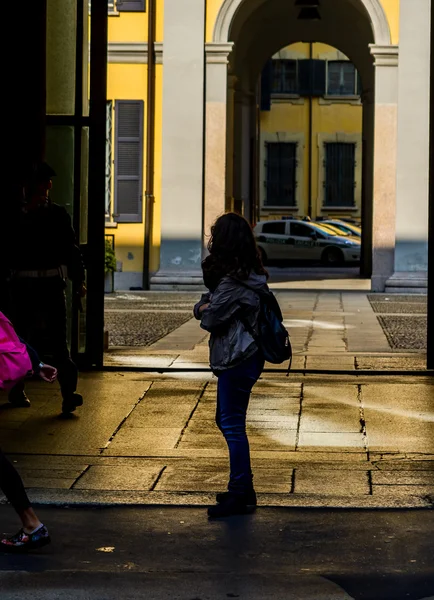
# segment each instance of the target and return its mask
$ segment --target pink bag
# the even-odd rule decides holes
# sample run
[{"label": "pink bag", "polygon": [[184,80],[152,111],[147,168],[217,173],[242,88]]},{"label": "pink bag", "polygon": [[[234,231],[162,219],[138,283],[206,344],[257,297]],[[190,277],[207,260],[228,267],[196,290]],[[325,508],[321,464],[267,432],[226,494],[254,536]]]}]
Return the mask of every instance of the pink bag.
[{"label": "pink bag", "polygon": [[0,389],[10,390],[16,383],[23,379],[32,372],[32,364],[25,345],[19,339],[10,321],[0,311]]}]

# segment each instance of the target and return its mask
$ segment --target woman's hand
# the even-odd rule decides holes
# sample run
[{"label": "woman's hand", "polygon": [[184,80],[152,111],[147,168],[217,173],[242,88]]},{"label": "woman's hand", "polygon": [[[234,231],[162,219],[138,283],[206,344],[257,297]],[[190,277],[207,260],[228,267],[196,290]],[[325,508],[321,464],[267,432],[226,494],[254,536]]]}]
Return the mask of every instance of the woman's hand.
[{"label": "woman's hand", "polygon": [[210,304],[211,303],[207,303],[202,305],[201,305],[199,309],[199,313],[201,313],[208,308],[209,308]]},{"label": "woman's hand", "polygon": [[45,381],[51,383],[52,383],[56,380],[57,376],[57,370],[56,368],[52,366],[47,364],[43,364],[40,369],[39,374],[40,378]]}]

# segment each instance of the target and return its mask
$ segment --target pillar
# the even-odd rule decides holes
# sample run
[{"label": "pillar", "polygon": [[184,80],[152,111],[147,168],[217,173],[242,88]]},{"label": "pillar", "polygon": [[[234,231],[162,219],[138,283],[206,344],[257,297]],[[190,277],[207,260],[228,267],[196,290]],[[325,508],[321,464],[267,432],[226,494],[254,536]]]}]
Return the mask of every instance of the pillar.
[{"label": "pillar", "polygon": [[430,0],[400,0],[400,53],[398,83],[398,120],[397,165],[396,240],[394,274],[391,280],[387,284],[387,288],[408,289],[426,287],[426,281],[428,257],[428,200],[429,178],[429,130],[430,56]]},{"label": "pillar", "polygon": [[240,89],[235,93],[235,119],[234,162],[234,194],[235,200],[234,205],[234,209],[249,218],[250,213],[251,155],[252,119],[253,101],[254,99],[250,93]]},{"label": "pillar", "polygon": [[226,210],[233,210],[234,194],[234,138],[235,116],[235,87],[238,80],[234,75],[229,75],[228,80],[227,112],[226,155]]},{"label": "pillar", "polygon": [[151,280],[151,288],[168,288],[201,282],[203,199],[204,97],[204,50],[205,0],[164,0],[164,42],[162,156],[162,199],[160,269]]},{"label": "pillar", "polygon": [[205,46],[206,54],[206,91],[205,98],[206,102],[205,111],[205,174],[204,197],[204,241],[206,245],[211,227],[217,217],[225,212],[227,175],[226,171],[227,153],[227,119],[228,75],[228,56],[232,49],[232,43],[220,44],[210,43]]},{"label": "pillar", "polygon": [[375,113],[374,158],[373,204],[372,222],[373,226],[372,237],[373,246],[372,265],[372,291],[384,291],[385,284],[394,271],[395,227],[396,185],[397,110],[398,94],[398,48],[394,46],[384,46],[372,45],[371,49],[375,62]]}]

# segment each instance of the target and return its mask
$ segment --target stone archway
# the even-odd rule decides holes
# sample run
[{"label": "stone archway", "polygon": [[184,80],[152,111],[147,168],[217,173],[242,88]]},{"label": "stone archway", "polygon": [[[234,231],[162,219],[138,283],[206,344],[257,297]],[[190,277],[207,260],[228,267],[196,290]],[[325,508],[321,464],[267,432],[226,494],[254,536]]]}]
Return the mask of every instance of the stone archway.
[{"label": "stone archway", "polygon": [[[375,44],[379,46],[386,46],[391,44],[391,37],[389,25],[385,12],[379,0],[357,0],[363,5],[369,16],[374,34]],[[215,24],[213,35],[213,43],[225,43],[229,41],[230,31],[233,20],[241,5],[248,0],[224,0],[217,17]]]},{"label": "stone archway", "polygon": [[[373,139],[371,157],[372,161],[369,167],[371,186],[368,221],[373,224],[368,235],[367,254],[372,261],[372,286],[374,290],[383,290],[386,281],[394,271],[396,180],[397,108],[398,72],[398,47],[391,45],[390,26],[380,0],[346,0],[340,3],[342,8],[347,5],[353,19],[358,12],[364,24],[363,53],[371,68],[376,67],[372,74],[372,86],[369,92],[369,107],[370,122],[368,128]],[[262,18],[269,7],[264,0],[224,0],[216,19],[213,34],[213,43],[207,45],[208,71],[215,70],[207,80],[207,116],[206,135],[205,210],[205,228],[223,208],[225,203],[224,174],[216,172],[217,163],[216,158],[226,152],[226,104],[228,87],[218,98],[212,82],[217,80],[213,53],[219,51],[221,58],[220,81],[224,68],[226,78],[228,58],[231,54],[231,63],[241,64],[247,57],[248,43],[243,49],[239,59],[236,55],[241,37],[250,15],[261,12]],[[220,105],[220,110],[224,110],[225,117],[220,119],[220,125],[216,124],[216,100]],[[217,196],[216,182],[220,182],[220,188]],[[335,46],[332,40],[321,40]],[[230,45],[235,42],[233,53]],[[226,163],[226,156],[219,161]],[[305,28],[304,34],[310,35]],[[273,2],[275,9],[278,2]],[[234,75],[239,76],[235,69]]]}]

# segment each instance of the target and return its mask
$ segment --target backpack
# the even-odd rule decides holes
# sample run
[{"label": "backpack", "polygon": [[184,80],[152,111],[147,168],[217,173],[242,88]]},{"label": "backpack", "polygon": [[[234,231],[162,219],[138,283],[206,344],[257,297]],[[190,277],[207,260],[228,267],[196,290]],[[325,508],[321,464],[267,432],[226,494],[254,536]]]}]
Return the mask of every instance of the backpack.
[{"label": "backpack", "polygon": [[0,311],[0,389],[8,390],[25,377],[32,372],[32,364],[25,344],[20,341],[10,321]]},{"label": "backpack", "polygon": [[292,362],[292,349],[289,334],[283,324],[283,318],[281,310],[277,300],[273,293],[270,291],[265,292],[256,290],[242,281],[237,279],[240,284],[256,293],[260,299],[259,328],[259,334],[257,335],[248,327],[250,333],[253,337],[261,350],[266,361],[273,364],[280,364],[288,360],[289,362],[288,371],[290,370]]}]

